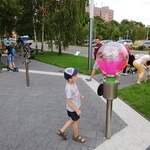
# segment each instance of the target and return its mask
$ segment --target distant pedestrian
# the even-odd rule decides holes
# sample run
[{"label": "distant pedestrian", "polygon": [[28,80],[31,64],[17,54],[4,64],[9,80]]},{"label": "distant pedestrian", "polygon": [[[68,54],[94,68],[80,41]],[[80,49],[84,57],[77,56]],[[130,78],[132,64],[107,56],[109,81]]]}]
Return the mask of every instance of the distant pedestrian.
[{"label": "distant pedestrian", "polygon": [[138,76],[137,83],[140,84],[143,78],[145,70],[144,68],[147,68],[147,63],[150,59],[150,50],[147,55],[144,55],[139,58],[135,60],[134,60],[133,64],[134,66],[138,71]]},{"label": "distant pedestrian", "polygon": [[[127,44],[127,42],[124,42],[123,44],[126,49],[130,58],[131,54],[132,56],[131,51],[129,48]],[[127,76],[126,70],[127,66],[126,64],[125,68],[124,68],[122,73],[120,74],[126,76]]]},{"label": "distant pedestrian", "polygon": [[80,94],[78,88],[76,84],[76,82],[78,79],[78,74],[77,76],[78,70],[74,68],[66,68],[64,72],[64,77],[67,81],[65,89],[66,95],[66,107],[68,115],[70,118],[65,124],[57,133],[59,136],[63,137],[64,140],[68,139],[67,135],[65,134],[65,130],[71,125],[73,124],[73,131],[74,131],[72,139],[75,141],[82,143],[83,143],[87,140],[85,138],[81,137],[78,133],[78,126],[81,113],[80,107],[81,105],[81,99],[84,99],[84,96]]},{"label": "distant pedestrian", "polygon": [[[92,72],[90,76],[91,77],[85,80],[88,81],[92,81],[92,79],[94,76],[96,72],[96,70],[100,69],[99,68],[96,61],[97,55],[98,50],[99,50],[102,45],[102,44],[99,37],[97,37],[96,40],[96,46],[93,51],[93,55],[95,62],[93,66],[93,68]],[[103,76],[103,73],[102,74]]]},{"label": "distant pedestrian", "polygon": [[10,41],[8,40],[5,41],[6,46],[6,50],[4,51],[7,55],[7,64],[8,62],[7,66],[8,64],[7,69],[9,71],[18,72],[19,71],[17,67],[16,69],[16,66],[14,62],[14,55],[12,53],[12,48],[13,48]]}]

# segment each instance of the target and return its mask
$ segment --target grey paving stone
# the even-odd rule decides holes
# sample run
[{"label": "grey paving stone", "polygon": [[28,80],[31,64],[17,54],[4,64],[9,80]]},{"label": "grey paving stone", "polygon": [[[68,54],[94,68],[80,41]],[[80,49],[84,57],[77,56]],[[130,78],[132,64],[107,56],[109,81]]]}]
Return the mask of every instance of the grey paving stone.
[{"label": "grey paving stone", "polygon": [[[62,77],[58,76],[45,75],[39,74],[29,74],[30,80],[30,87],[26,87],[26,80],[25,73],[20,72],[16,73],[3,71],[0,75],[1,82],[0,91],[0,150],[67,150],[92,150],[105,141],[105,127],[106,109],[106,105],[81,79],[77,82],[80,92],[85,96],[85,100],[82,101],[82,105],[81,110],[82,111],[81,118],[79,126],[79,133],[88,140],[82,144],[76,142],[72,140],[73,131],[71,126],[66,132],[70,138],[65,141],[60,138],[56,133],[64,124],[68,119],[67,113],[65,109],[65,93],[64,89],[66,81]],[[126,125],[113,111],[112,124],[112,135],[118,132],[123,129]],[[46,64],[33,61],[31,63],[31,67],[33,70],[54,71],[59,72],[62,68],[56,68]],[[18,66],[23,66],[21,65],[18,58]]]}]

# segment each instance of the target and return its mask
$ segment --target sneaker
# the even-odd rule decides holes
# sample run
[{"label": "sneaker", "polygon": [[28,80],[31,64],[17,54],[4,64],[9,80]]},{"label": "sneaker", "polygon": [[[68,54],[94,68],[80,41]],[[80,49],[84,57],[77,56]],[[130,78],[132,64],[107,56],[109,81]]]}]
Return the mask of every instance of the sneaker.
[{"label": "sneaker", "polygon": [[126,73],[121,73],[121,75],[125,76],[129,75]]},{"label": "sneaker", "polygon": [[93,79],[90,78],[85,80],[87,81],[88,82],[89,82]]},{"label": "sneaker", "polygon": [[9,72],[13,72],[13,69],[10,68],[6,70]]},{"label": "sneaker", "polygon": [[15,68],[14,67],[13,72],[19,72],[18,68]]},{"label": "sneaker", "polygon": [[7,67],[7,71],[11,70],[9,69],[11,68]]},{"label": "sneaker", "polygon": [[19,69],[18,68],[14,68],[15,72],[19,72]]}]

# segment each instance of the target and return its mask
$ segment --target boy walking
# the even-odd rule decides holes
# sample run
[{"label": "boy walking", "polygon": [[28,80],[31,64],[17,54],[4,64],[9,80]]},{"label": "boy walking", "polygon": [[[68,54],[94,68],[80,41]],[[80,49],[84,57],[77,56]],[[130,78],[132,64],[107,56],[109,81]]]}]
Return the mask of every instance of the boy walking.
[{"label": "boy walking", "polygon": [[70,118],[65,124],[57,133],[59,136],[63,137],[64,140],[68,139],[67,134],[66,136],[65,131],[72,123],[73,125],[73,135],[72,139],[75,141],[82,143],[84,143],[86,140],[78,134],[78,126],[81,112],[80,108],[81,104],[81,99],[84,99],[84,95],[83,97],[79,92],[78,88],[76,84],[76,82],[78,79],[78,74],[77,76],[78,70],[74,68],[66,68],[64,72],[64,77],[67,81],[65,89],[66,95],[66,107],[68,115]]}]

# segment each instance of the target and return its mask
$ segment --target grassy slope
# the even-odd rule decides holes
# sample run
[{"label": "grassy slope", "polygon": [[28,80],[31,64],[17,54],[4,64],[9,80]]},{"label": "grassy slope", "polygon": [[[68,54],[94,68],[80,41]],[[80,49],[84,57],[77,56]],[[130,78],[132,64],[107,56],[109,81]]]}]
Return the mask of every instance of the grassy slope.
[{"label": "grassy slope", "polygon": [[118,97],[120,98],[140,113],[141,113],[146,117],[150,119],[150,80],[149,80],[145,83],[143,83],[139,85],[140,84],[135,84],[129,87],[124,88],[119,90],[118,93]]}]

